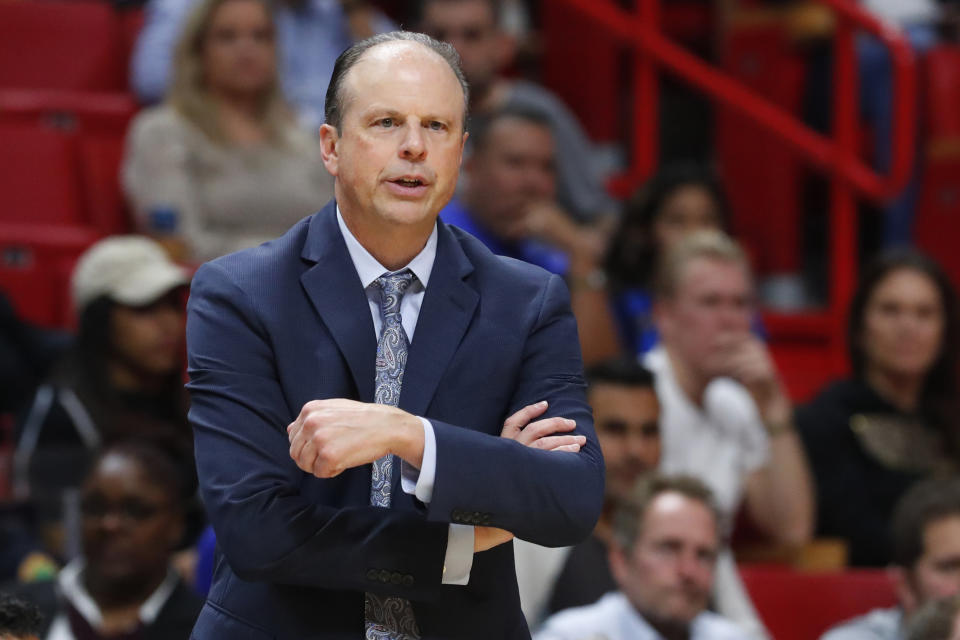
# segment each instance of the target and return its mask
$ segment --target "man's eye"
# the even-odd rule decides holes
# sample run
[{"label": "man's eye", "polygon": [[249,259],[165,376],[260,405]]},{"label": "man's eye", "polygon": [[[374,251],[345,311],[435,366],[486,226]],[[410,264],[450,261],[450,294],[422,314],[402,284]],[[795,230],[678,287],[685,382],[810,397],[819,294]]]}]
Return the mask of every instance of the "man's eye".
[{"label": "man's eye", "polygon": [[430,129],[436,131],[441,131],[445,129],[445,125],[441,122],[437,121],[431,121],[429,124]]},{"label": "man's eye", "polygon": [[385,128],[389,128],[394,126],[394,118],[383,118],[378,121],[378,125]]}]

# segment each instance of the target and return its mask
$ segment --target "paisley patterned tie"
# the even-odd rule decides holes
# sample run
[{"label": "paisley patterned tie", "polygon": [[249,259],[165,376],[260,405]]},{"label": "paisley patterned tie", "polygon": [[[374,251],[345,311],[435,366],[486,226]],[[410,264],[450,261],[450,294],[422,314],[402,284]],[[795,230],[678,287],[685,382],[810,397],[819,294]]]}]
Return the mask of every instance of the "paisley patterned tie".
[{"label": "paisley patterned tie", "polygon": [[[381,290],[382,328],[377,347],[375,389],[375,402],[394,406],[398,404],[408,349],[408,339],[403,328],[400,307],[402,297],[415,276],[407,269],[397,272],[386,273],[374,282]],[[418,640],[420,636],[410,602],[403,598],[365,593],[365,640]],[[391,481],[393,462],[391,454],[373,462],[370,505],[389,508],[391,503]]]}]

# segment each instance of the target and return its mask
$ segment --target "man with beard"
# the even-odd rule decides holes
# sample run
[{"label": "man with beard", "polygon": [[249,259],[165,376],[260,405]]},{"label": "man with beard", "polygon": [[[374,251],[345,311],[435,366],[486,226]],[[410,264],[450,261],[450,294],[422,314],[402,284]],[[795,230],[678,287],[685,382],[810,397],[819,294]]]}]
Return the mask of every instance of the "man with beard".
[{"label": "man with beard", "polygon": [[536,640],[585,640],[592,637],[614,640],[742,640],[747,634],[733,623],[707,610],[720,542],[719,515],[710,491],[701,481],[688,476],[664,476],[654,475],[640,481],[629,498],[618,506],[613,522],[613,541],[608,559],[619,591],[607,594],[593,605],[571,609],[550,617],[536,636]]}]

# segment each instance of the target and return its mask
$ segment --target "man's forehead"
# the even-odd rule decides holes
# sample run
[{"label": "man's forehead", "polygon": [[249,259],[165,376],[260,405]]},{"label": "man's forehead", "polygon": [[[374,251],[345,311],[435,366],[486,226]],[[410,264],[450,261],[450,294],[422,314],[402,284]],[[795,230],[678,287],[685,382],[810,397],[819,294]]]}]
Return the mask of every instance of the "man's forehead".
[{"label": "man's forehead", "polygon": [[419,73],[425,70],[438,72],[449,81],[452,87],[457,87],[462,98],[463,90],[456,75],[447,62],[441,55],[421,43],[409,41],[391,41],[373,46],[365,52],[347,72],[343,80],[345,90],[344,99],[350,101],[357,97],[357,89],[379,84],[385,80],[392,80],[407,74]]},{"label": "man's forehead", "polygon": [[391,73],[402,67],[423,68],[429,66],[441,68],[448,72],[452,81],[457,82],[456,76],[445,60],[437,52],[418,42],[399,40],[382,43],[374,46],[362,54],[348,74],[347,81],[355,81],[360,78],[376,73]]}]

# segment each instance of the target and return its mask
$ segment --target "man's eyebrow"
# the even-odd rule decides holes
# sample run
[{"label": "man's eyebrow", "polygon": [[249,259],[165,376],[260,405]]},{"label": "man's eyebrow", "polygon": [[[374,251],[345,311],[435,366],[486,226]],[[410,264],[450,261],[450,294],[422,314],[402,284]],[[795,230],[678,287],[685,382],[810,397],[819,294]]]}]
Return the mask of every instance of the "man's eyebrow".
[{"label": "man's eyebrow", "polygon": [[364,111],[364,117],[370,117],[375,115],[382,116],[397,117],[403,114],[393,108],[380,105],[373,105]]}]

